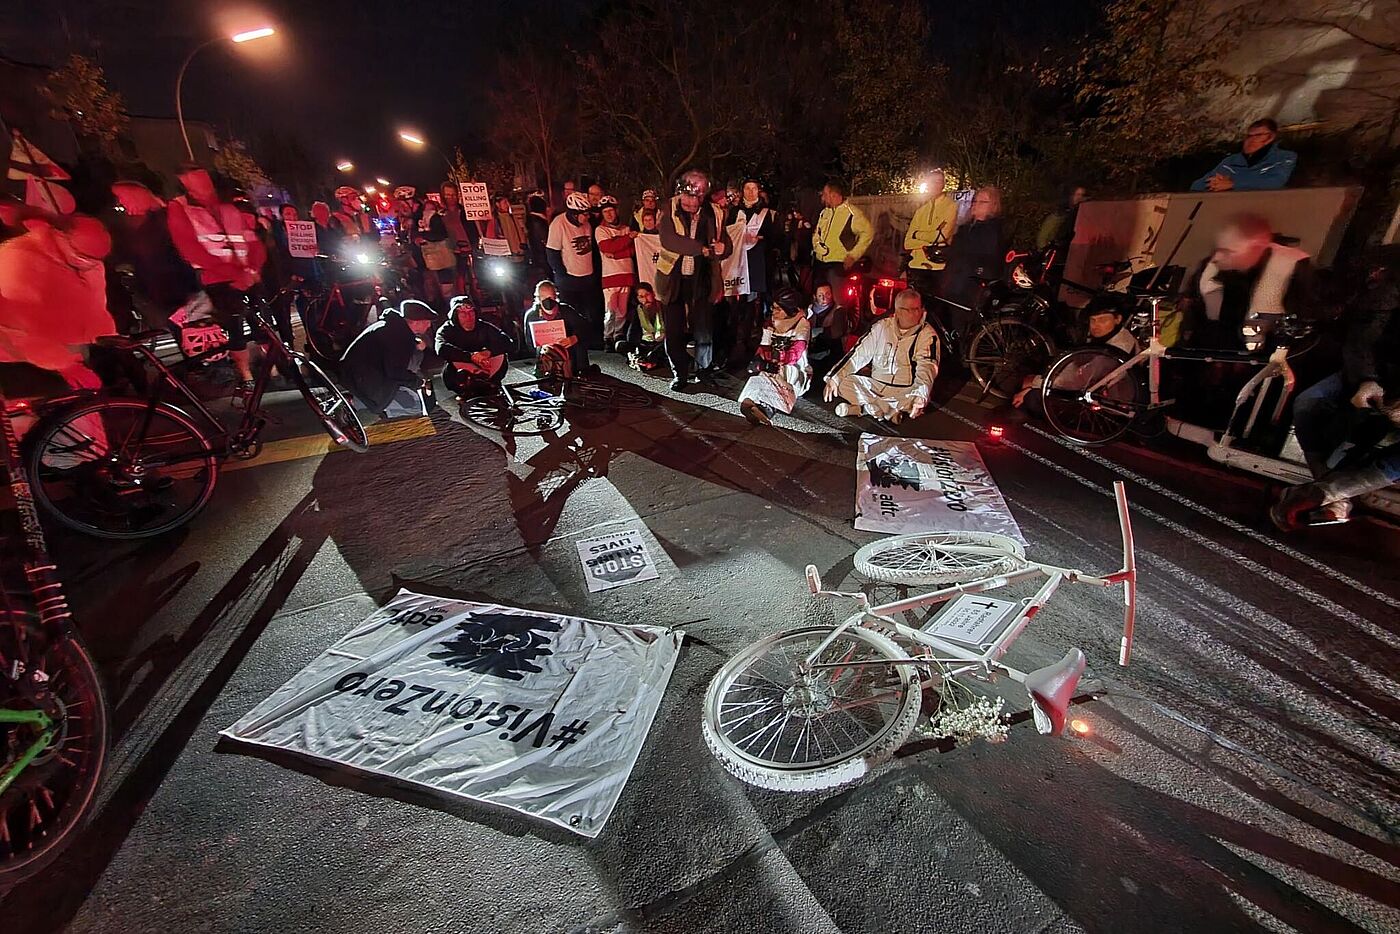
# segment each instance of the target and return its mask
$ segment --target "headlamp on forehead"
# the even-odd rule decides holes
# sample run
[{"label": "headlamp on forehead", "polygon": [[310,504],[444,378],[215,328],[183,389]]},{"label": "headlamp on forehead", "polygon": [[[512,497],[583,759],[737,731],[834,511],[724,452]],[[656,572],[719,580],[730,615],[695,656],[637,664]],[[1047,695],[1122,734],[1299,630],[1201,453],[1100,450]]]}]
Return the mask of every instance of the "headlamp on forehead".
[{"label": "headlamp on forehead", "polygon": [[708,192],[708,184],[704,181],[691,178],[683,178],[677,182],[676,191],[677,195],[685,195],[702,198],[706,196]]}]

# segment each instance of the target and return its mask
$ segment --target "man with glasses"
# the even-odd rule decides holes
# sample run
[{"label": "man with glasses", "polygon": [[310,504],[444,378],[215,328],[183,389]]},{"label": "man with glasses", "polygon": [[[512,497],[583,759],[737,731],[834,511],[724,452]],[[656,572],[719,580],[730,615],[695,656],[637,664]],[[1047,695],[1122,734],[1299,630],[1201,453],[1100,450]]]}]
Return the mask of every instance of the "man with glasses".
[{"label": "man with glasses", "polygon": [[1227,156],[1214,168],[1192,184],[1191,190],[1216,192],[1227,191],[1275,190],[1285,187],[1296,165],[1297,159],[1296,153],[1277,147],[1278,125],[1273,119],[1263,118],[1254,122],[1248,127],[1240,152]]}]

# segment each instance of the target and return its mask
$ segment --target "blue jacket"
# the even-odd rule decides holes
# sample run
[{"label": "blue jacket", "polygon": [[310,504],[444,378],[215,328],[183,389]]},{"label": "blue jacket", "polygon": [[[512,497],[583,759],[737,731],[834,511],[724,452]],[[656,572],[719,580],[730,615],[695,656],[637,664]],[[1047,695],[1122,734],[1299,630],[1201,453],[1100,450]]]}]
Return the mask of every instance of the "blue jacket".
[{"label": "blue jacket", "polygon": [[1232,153],[1221,160],[1219,164],[1193,183],[1190,190],[1197,191],[1207,191],[1209,179],[1216,174],[1223,174],[1233,179],[1233,191],[1256,190],[1275,190],[1285,187],[1296,165],[1297,153],[1280,148],[1274,143],[1268,152],[1252,166],[1248,164],[1245,155],[1241,152]]}]

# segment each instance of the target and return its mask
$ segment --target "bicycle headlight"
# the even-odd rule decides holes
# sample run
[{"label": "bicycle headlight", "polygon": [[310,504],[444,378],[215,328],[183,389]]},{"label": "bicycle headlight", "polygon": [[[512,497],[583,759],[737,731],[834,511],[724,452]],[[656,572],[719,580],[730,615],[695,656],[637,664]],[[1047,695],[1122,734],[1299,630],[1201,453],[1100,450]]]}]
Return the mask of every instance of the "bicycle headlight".
[{"label": "bicycle headlight", "polygon": [[498,262],[494,266],[492,271],[495,278],[502,280],[509,278],[510,271],[506,264]]},{"label": "bicycle headlight", "polygon": [[361,252],[356,254],[354,258],[356,263],[363,265],[371,265],[371,259],[368,253]]}]

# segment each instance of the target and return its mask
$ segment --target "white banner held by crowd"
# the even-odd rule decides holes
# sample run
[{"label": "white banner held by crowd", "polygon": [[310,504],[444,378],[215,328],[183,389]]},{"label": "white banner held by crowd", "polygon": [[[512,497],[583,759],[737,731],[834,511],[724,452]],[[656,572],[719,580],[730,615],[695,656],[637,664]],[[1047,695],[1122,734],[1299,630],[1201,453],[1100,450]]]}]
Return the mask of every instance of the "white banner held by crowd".
[{"label": "white banner held by crowd", "polygon": [[491,219],[491,208],[487,183],[482,182],[463,182],[460,186],[461,202],[467,221],[487,221]]},{"label": "white banner held by crowd", "polygon": [[736,221],[728,226],[727,230],[731,243],[731,248],[721,259],[724,293],[725,297],[736,297],[750,293],[747,253],[744,243],[744,235],[747,228],[743,221]]},{"label": "white banner held by crowd", "polygon": [[857,456],[855,529],[898,534],[940,531],[981,531],[1005,534],[1022,543],[1026,541],[974,443],[915,439],[862,434]]},{"label": "white banner held by crowd", "polygon": [[289,221],[285,224],[289,254],[293,257],[302,258],[315,258],[318,252],[318,244],[316,230],[316,225],[314,221]]},{"label": "white banner held by crowd", "polygon": [[590,594],[629,584],[658,578],[658,572],[640,531],[636,529],[629,529],[612,534],[593,537],[577,542],[577,551],[585,574]]},{"label": "white banner held by crowd", "polygon": [[656,626],[626,626],[516,608],[449,599],[403,590],[222,734],[235,741],[283,750],[504,807],[553,823],[590,838],[602,831],[639,755],[679,653],[682,634]]},{"label": "white banner held by crowd", "polygon": [[659,260],[661,247],[659,234],[641,233],[634,239],[634,248],[636,259],[638,282],[655,286],[655,277],[657,264]]}]

